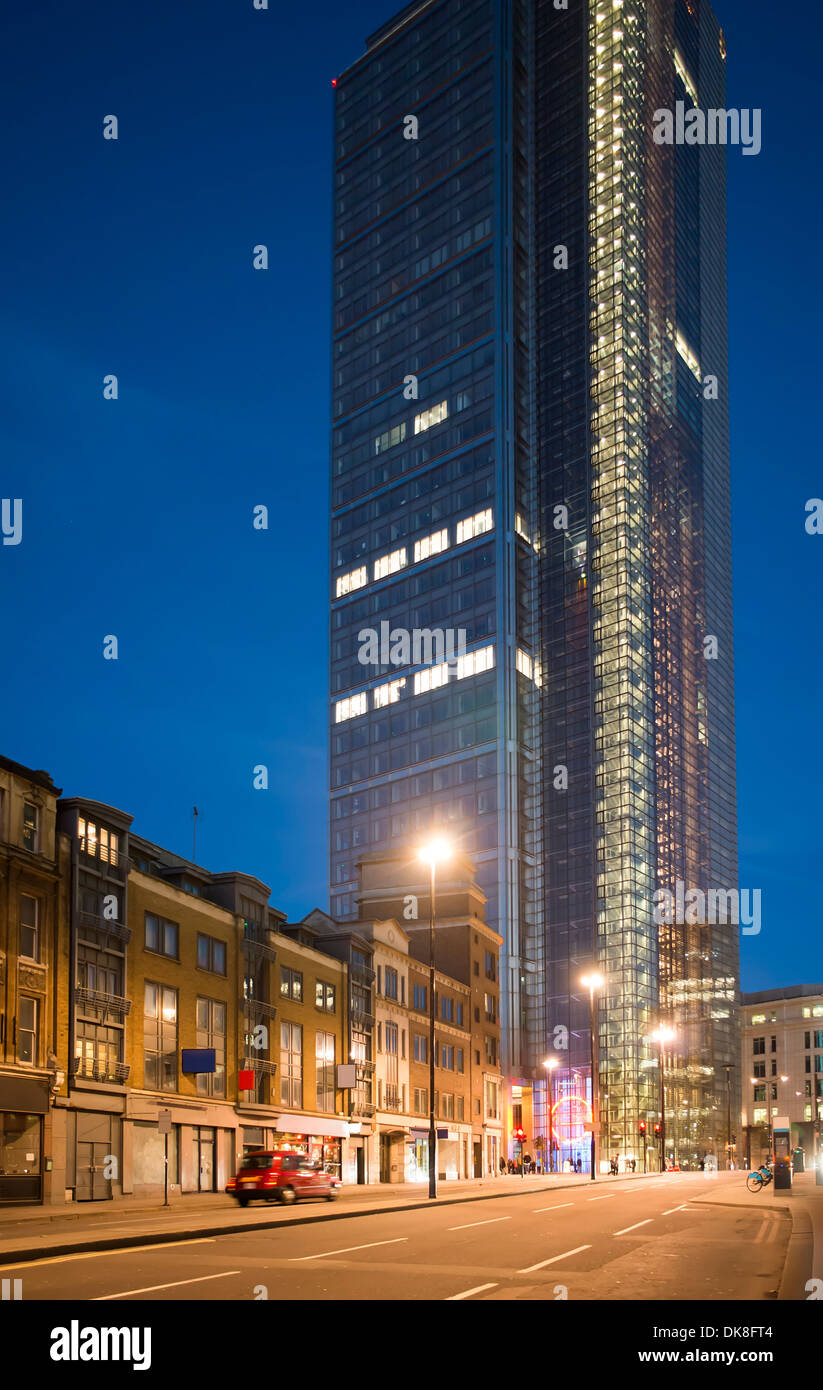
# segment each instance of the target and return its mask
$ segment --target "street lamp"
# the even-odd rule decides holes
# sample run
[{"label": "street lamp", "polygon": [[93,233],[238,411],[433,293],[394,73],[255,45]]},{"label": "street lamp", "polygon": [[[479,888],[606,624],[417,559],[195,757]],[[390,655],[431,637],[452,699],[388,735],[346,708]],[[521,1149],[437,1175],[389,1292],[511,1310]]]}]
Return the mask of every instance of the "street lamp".
[{"label": "street lamp", "polygon": [[599,1043],[595,997],[596,991],[603,987],[604,981],[601,975],[595,972],[581,978],[581,983],[589,989],[590,1003],[591,1074],[592,1080],[592,1118],[591,1141],[591,1179],[596,1180],[596,1130],[599,1125]]},{"label": "street lamp", "polygon": [[654,1032],[652,1036],[659,1043],[659,1067],[660,1115],[661,1171],[666,1172],[665,1151],[665,1097],[664,1074],[664,1044],[675,1037],[674,1030],[667,1026],[661,1025]]},{"label": "street lamp", "polygon": [[731,1165],[731,1103],[730,1074],[734,1064],[723,1064],[726,1075],[727,1117],[727,1170]]},{"label": "street lamp", "polygon": [[553,1134],[552,1117],[553,1095],[553,1074],[559,1063],[558,1057],[548,1057],[543,1064],[547,1071],[548,1103],[548,1140],[550,1173],[554,1173],[553,1154]]},{"label": "street lamp", "polygon": [[429,1139],[428,1144],[429,1198],[434,1200],[437,1196],[436,1140],[435,1113],[435,957],[436,865],[450,858],[452,851],[448,841],[438,837],[419,849],[419,859],[430,865],[430,921],[429,944]]}]

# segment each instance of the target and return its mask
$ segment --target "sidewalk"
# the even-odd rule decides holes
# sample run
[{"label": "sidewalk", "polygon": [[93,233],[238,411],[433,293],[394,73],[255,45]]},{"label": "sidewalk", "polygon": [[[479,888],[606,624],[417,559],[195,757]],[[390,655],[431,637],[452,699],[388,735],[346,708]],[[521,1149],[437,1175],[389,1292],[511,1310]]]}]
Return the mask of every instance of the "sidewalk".
[{"label": "sidewalk", "polygon": [[[39,1207],[17,1208],[0,1217],[0,1266],[39,1258],[134,1245],[146,1245],[244,1232],[250,1228],[272,1229],[298,1222],[315,1222],[429,1206],[426,1183],[372,1184],[345,1189],[335,1203],[319,1201],[287,1207],[256,1204],[241,1212],[234,1200],[223,1193],[178,1197],[167,1210],[155,1200],[140,1203],[129,1198],[50,1209]],[[439,1182],[437,1203],[441,1205],[576,1187],[589,1187],[588,1175],[558,1174],[521,1176]],[[659,1178],[660,1174],[622,1174],[616,1177],[599,1176],[598,1185]]]},{"label": "sidewalk", "polygon": [[779,1295],[780,1300],[798,1301],[807,1300],[813,1291],[806,1287],[810,1279],[817,1278],[823,1286],[823,1186],[817,1186],[813,1171],[794,1176],[791,1190],[775,1190],[774,1183],[757,1193],[750,1193],[746,1186],[746,1171],[735,1175],[741,1181],[732,1183],[727,1175],[721,1175],[724,1180],[714,1193],[710,1188],[690,1201],[741,1207],[768,1215],[777,1210],[787,1210],[792,1220],[792,1230]]}]

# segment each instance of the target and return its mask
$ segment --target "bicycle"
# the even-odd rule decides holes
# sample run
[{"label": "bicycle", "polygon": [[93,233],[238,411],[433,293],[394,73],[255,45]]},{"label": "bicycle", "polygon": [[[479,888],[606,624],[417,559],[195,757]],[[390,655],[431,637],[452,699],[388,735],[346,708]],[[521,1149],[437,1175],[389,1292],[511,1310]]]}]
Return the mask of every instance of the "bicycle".
[{"label": "bicycle", "polygon": [[747,1187],[750,1192],[759,1192],[773,1180],[773,1174],[771,1169],[768,1165],[764,1164],[757,1170],[750,1172],[747,1178]]}]

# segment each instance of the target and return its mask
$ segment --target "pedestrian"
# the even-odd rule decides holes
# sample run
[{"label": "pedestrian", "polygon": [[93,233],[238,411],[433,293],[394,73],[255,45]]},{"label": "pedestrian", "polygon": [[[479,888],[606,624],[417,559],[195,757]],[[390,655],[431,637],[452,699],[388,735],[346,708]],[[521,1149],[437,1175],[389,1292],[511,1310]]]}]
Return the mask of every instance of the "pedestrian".
[{"label": "pedestrian", "polygon": [[527,1154],[523,1155],[523,1170],[524,1174],[529,1174],[531,1171],[531,1162],[532,1164],[531,1156]]},{"label": "pedestrian", "polygon": [[611,1156],[610,1171],[610,1175],[617,1175],[619,1170],[618,1165],[618,1157],[616,1154]]},{"label": "pedestrian", "polygon": [[575,1166],[575,1170],[578,1174],[582,1173],[582,1157],[578,1156]]},{"label": "pedestrian", "polygon": [[631,1160],[631,1171],[633,1175],[636,1170],[636,1161],[633,1157]]},{"label": "pedestrian", "polygon": [[506,1162],[505,1158],[501,1156],[499,1162],[499,1166],[500,1174],[504,1175],[506,1171]]}]

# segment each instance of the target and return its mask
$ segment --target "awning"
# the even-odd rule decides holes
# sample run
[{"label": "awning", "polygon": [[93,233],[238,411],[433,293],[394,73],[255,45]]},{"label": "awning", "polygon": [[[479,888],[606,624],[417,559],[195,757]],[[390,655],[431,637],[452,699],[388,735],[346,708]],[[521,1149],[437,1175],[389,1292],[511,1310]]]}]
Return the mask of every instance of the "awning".
[{"label": "awning", "polygon": [[322,1117],[293,1113],[279,1115],[274,1127],[277,1132],[283,1134],[305,1135],[338,1138],[348,1138],[350,1132],[348,1122],[332,1117]]}]

